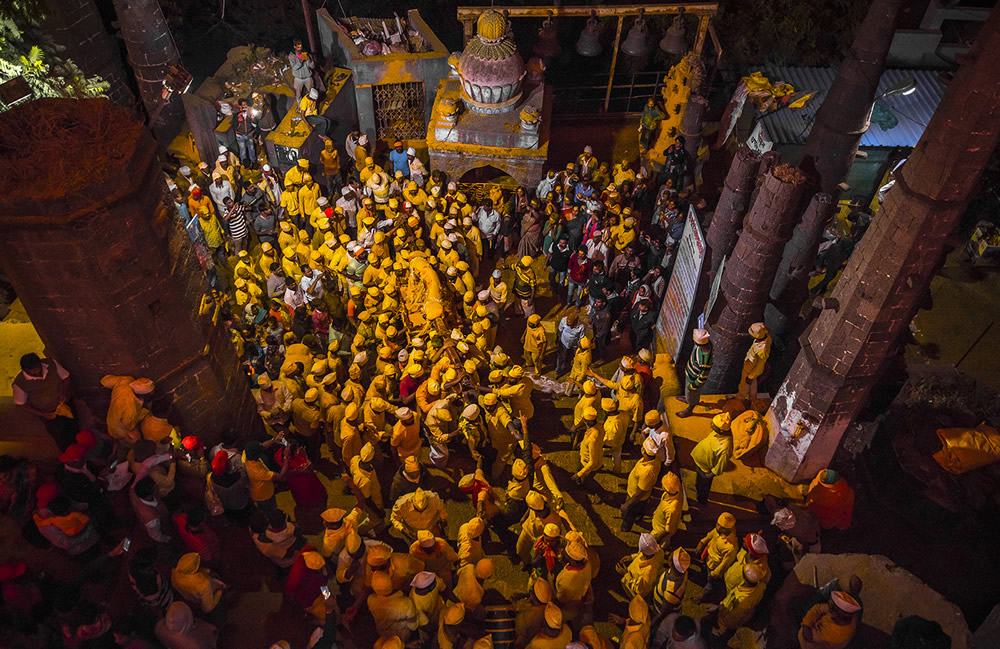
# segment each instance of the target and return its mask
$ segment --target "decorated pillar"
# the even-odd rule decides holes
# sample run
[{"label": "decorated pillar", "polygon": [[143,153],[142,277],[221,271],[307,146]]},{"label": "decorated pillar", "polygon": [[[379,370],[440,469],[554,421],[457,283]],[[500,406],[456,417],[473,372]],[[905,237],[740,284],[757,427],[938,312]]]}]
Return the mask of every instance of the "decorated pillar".
[{"label": "decorated pillar", "polygon": [[750,344],[748,329],[752,323],[762,321],[771,286],[785,246],[790,237],[798,214],[797,210],[806,180],[804,173],[784,163],[775,168],[765,176],[758,195],[744,221],[743,228],[732,254],[723,271],[718,299],[722,306],[719,318],[710,327],[714,347],[713,366],[705,388],[705,394],[735,392],[745,354]]},{"label": "decorated pillar", "polygon": [[1000,139],[1000,27],[1000,12],[993,11],[983,26],[965,64],[960,67],[911,156],[895,175],[896,183],[887,193],[880,211],[854,251],[824,310],[803,342],[803,346],[767,413],[772,437],[765,464],[788,481],[808,481],[829,464],[848,426],[863,408],[898,337],[910,323],[940,259],[946,239],[964,213],[971,194]]},{"label": "decorated pillar", "polygon": [[9,146],[0,151],[6,191],[0,192],[0,261],[49,353],[71,372],[75,390],[99,416],[106,411],[110,393],[99,384],[104,374],[150,377],[156,384],[153,398],[168,407],[169,419],[186,432],[213,444],[227,427],[255,435],[263,428],[224,321],[199,314],[200,299],[207,288],[203,274],[172,204],[168,204],[156,145],[146,129],[129,112],[105,99],[40,99],[0,114],[0,127]]}]

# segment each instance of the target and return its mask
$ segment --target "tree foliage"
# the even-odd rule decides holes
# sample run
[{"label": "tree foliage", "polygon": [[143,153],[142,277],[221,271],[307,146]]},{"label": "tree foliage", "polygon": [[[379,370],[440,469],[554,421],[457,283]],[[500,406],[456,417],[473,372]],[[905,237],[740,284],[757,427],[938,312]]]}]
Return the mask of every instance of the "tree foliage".
[{"label": "tree foliage", "polygon": [[808,3],[801,0],[744,0],[723,6],[717,23],[727,62],[743,67],[771,62],[784,65],[807,66],[826,66],[840,62],[870,4],[869,0],[830,0]]},{"label": "tree foliage", "polygon": [[40,21],[44,17],[45,7],[37,0],[8,0],[0,4],[0,83],[22,75],[37,97],[62,97],[75,98],[105,96],[109,86],[101,77],[86,75],[72,60],[61,55],[63,49],[41,31]]}]

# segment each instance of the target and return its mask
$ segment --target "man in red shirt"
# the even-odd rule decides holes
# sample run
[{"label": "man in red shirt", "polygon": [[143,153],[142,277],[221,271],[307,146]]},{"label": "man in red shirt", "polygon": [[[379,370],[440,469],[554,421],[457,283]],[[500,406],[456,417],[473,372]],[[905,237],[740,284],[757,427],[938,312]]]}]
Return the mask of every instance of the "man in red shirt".
[{"label": "man in red shirt", "polygon": [[587,253],[585,247],[580,247],[576,255],[572,255],[568,263],[568,281],[567,306],[572,305],[579,306],[582,301],[586,286],[590,278],[592,266],[592,261],[587,257]]}]

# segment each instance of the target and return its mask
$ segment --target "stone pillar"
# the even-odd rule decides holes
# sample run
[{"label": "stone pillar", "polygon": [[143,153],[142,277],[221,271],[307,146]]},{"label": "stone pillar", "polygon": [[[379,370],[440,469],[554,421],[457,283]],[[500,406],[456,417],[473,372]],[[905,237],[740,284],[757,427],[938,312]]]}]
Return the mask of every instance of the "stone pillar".
[{"label": "stone pillar", "polygon": [[773,337],[779,337],[790,329],[795,329],[792,325],[798,318],[799,313],[808,296],[809,272],[813,270],[820,240],[826,226],[833,214],[835,205],[830,194],[819,192],[812,197],[800,223],[795,227],[791,239],[784,249],[783,256],[770,291],[770,301],[765,310],[765,322]]},{"label": "stone pillar", "polygon": [[750,206],[750,197],[756,181],[760,157],[748,148],[739,148],[736,153],[726,177],[723,189],[706,236],[709,258],[707,265],[711,277],[717,272],[723,258],[729,255],[736,244],[738,232],[742,226],[744,217]]},{"label": "stone pillar", "polygon": [[788,481],[808,481],[829,464],[847,428],[867,402],[886,359],[901,332],[909,325],[940,258],[947,237],[963,214],[970,195],[1000,138],[1000,31],[1000,12],[994,10],[982,27],[966,64],[961,66],[911,156],[896,176],[897,182],[887,194],[879,213],[855,250],[831,296],[833,308],[824,311],[803,342],[803,347],[768,412],[772,438],[766,458],[767,466]]},{"label": "stone pillar", "polygon": [[[41,99],[0,114],[0,126],[12,147],[0,152],[0,163],[9,179],[33,177],[23,191],[0,191],[0,262],[50,353],[72,373],[75,390],[99,417],[106,411],[110,393],[98,383],[103,374],[146,376],[157,382],[154,398],[170,404],[169,419],[186,432],[213,443],[227,427],[256,436],[263,429],[225,324],[199,314],[200,299],[207,286],[191,245],[171,204],[168,208],[156,145],[146,129],[129,112],[105,99]],[[89,165],[84,172],[77,164],[85,157]]]},{"label": "stone pillar", "polygon": [[869,125],[869,118],[877,87],[884,70],[886,57],[892,43],[897,16],[904,0],[873,0],[864,20],[859,28],[848,54],[839,69],[837,78],[817,112],[815,121],[807,139],[800,167],[818,180],[820,189],[836,198],[840,191],[838,186],[844,182],[853,163],[862,137]]},{"label": "stone pillar", "polygon": [[804,173],[786,164],[778,166],[765,176],[758,196],[744,221],[743,230],[723,271],[718,299],[722,306],[719,319],[710,326],[714,347],[714,363],[705,388],[705,394],[716,394],[734,391],[742,368],[744,355],[750,343],[749,326],[763,319],[764,309],[784,247],[790,237],[797,217],[799,203],[806,181]]},{"label": "stone pillar", "polygon": [[125,73],[119,54],[117,41],[107,33],[95,0],[60,0],[47,6],[52,10],[45,18],[45,27],[56,43],[65,48],[61,55],[72,60],[86,74],[99,76],[109,83],[108,97],[120,105],[131,108],[135,105],[135,99],[127,84]]},{"label": "stone pillar", "polygon": [[136,78],[143,103],[150,118],[150,126],[164,145],[168,144],[185,120],[181,97],[176,92],[161,108],[163,84],[170,67],[180,65],[180,56],[165,18],[157,0],[113,0],[128,53],[128,59]]}]

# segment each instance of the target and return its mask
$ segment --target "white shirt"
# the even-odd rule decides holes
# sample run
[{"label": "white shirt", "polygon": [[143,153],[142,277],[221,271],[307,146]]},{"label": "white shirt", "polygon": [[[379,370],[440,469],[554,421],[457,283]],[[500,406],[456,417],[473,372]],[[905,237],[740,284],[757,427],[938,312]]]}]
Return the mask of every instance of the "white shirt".
[{"label": "white shirt", "polygon": [[209,187],[209,193],[211,198],[218,208],[220,214],[226,213],[227,209],[224,204],[223,199],[227,196],[235,201],[235,196],[233,188],[230,182],[226,179],[222,179],[221,187],[214,182]]},{"label": "white shirt", "polygon": [[592,261],[607,261],[608,247],[604,242],[594,238],[591,238],[586,245],[588,258]]},{"label": "white shirt", "polygon": [[484,237],[492,239],[498,232],[501,218],[498,212],[494,208],[488,212],[481,207],[477,213],[478,227]]},{"label": "white shirt", "polygon": [[542,200],[546,199],[553,189],[557,179],[555,176],[551,177],[545,176],[547,177],[542,178],[538,184],[536,190],[536,197]]},{"label": "white shirt", "polygon": [[294,310],[305,304],[305,296],[300,286],[293,288],[286,288],[284,293],[283,300],[286,304]]},{"label": "white shirt", "polygon": [[[303,276],[300,282],[300,287],[306,303],[311,303],[322,298],[324,294],[324,290],[321,279],[320,274],[313,270],[313,276],[309,277]],[[316,292],[313,296],[308,292],[311,287]]]},{"label": "white shirt", "polygon": [[[14,383],[12,386],[12,398],[15,405],[26,405],[28,398],[27,394]],[[69,372],[62,367],[58,362],[53,359],[44,359],[54,364],[59,378],[65,380],[70,376]],[[27,374],[22,371],[20,374],[27,380],[41,380],[47,377],[47,365],[43,363],[42,368],[42,374],[36,377]]]},{"label": "white shirt", "polygon": [[666,426],[662,426],[656,428],[648,427],[643,428],[643,433],[655,443],[658,449],[658,453],[664,464],[668,465],[672,463],[675,456],[675,449],[671,434],[669,430]]}]

